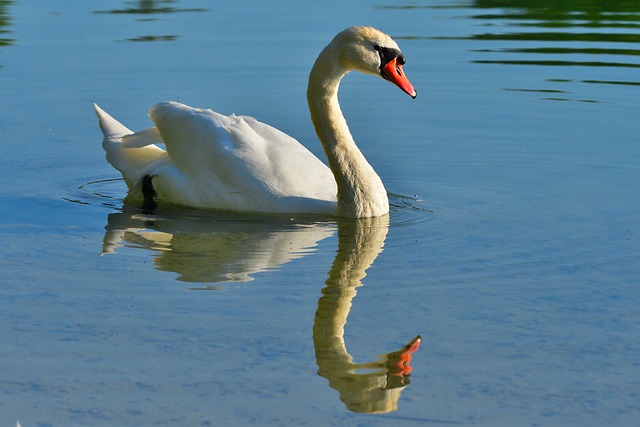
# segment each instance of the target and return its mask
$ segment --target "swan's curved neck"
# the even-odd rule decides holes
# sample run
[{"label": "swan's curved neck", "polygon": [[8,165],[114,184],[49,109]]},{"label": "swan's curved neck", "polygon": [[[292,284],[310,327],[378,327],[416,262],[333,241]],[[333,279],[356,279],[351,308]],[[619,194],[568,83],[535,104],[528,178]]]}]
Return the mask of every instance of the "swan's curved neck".
[{"label": "swan's curved neck", "polygon": [[352,217],[369,217],[378,216],[388,213],[389,209],[387,193],[380,178],[355,144],[339,105],[338,92],[340,80],[350,71],[340,64],[334,47],[329,45],[322,52],[316,61],[310,73],[307,96],[311,116],[315,129],[326,155],[337,184],[338,215]]}]

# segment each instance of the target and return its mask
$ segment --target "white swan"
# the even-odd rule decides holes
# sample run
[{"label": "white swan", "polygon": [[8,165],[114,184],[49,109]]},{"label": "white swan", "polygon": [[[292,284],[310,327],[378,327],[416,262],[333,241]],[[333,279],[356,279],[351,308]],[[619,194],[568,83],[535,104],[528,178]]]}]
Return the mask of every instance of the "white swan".
[{"label": "white swan", "polygon": [[[405,59],[395,42],[387,35],[372,27],[350,27],[337,35],[318,57],[310,73],[307,97],[312,120],[327,157],[330,169],[295,139],[268,125],[246,116],[225,116],[210,110],[196,109],[174,102],[159,103],[150,109],[149,115],[156,126],[135,134],[95,105],[104,138],[103,145],[108,161],[121,172],[131,192],[162,201],[189,206],[239,211],[274,213],[315,213],[353,217],[373,217],[388,214],[389,206],[386,191],[381,180],[355,144],[339,106],[337,93],[341,79],[351,70],[379,76],[390,81],[415,99],[416,92],[402,70]],[[165,144],[165,151],[155,144]]]}]

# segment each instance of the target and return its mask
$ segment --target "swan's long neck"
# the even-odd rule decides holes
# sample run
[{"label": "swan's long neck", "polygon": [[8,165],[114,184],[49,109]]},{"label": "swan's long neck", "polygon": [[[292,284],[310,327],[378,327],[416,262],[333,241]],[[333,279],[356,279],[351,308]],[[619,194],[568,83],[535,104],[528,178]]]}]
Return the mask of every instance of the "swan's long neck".
[{"label": "swan's long neck", "polygon": [[342,66],[337,59],[334,49],[330,44],[318,57],[310,74],[307,96],[311,116],[316,132],[328,159],[329,166],[335,178],[337,185],[338,215],[352,217],[369,217],[378,216],[388,213],[389,209],[387,193],[380,178],[355,144],[339,105],[338,90],[340,81],[349,70]]}]

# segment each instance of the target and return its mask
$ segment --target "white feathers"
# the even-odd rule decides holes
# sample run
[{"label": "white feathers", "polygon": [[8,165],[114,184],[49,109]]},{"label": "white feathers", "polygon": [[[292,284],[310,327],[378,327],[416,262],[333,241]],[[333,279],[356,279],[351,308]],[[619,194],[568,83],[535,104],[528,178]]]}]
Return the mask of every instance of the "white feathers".
[{"label": "white feathers", "polygon": [[[104,146],[109,162],[124,175],[125,180],[134,191],[144,176],[153,176],[152,186],[159,200],[190,206],[231,210],[265,212],[335,213],[336,185],[330,170],[316,157],[294,139],[274,128],[249,117],[241,116],[225,116],[210,110],[196,109],[174,102],[164,102],[151,107],[149,115],[157,127],[122,136],[122,130],[127,128],[96,106],[96,110],[105,136]],[[166,151],[156,146],[164,143]]]}]

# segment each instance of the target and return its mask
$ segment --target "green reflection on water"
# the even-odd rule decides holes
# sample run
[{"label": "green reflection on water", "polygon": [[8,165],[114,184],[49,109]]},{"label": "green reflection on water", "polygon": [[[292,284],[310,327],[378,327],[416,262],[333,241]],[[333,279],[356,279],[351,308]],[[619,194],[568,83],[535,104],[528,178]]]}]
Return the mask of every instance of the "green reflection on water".
[{"label": "green reflection on water", "polygon": [[640,68],[640,64],[619,63],[613,62],[583,61],[573,61],[551,60],[476,60],[472,63],[485,64],[521,65],[555,66],[572,66],[595,67],[617,67]]},{"label": "green reflection on water", "polygon": [[177,40],[179,36],[175,35],[161,35],[157,36],[153,35],[143,35],[145,36],[140,36],[128,38],[122,41],[135,42],[142,42],[163,41],[173,41]]},{"label": "green reflection on water", "polygon": [[640,34],[608,33],[581,33],[559,32],[519,32],[517,33],[487,33],[475,35],[471,37],[478,40],[501,40],[524,41],[563,41],[586,42],[605,42],[628,43],[640,43]]},{"label": "green reflection on water", "polygon": [[636,86],[640,86],[640,82],[631,82],[617,81],[597,80],[583,80],[581,81],[585,83],[602,84],[623,85]]},{"label": "green reflection on water", "polygon": [[503,49],[495,49],[473,50],[477,52],[494,52],[517,53],[527,53],[550,54],[587,54],[600,55],[598,54],[640,56],[640,49],[612,49],[590,48],[577,48],[555,47],[540,47],[538,48],[525,48],[513,49],[509,48]]},{"label": "green reflection on water", "polygon": [[[95,11],[92,13],[101,14],[128,15],[144,15],[144,18],[136,18],[137,21],[154,21],[158,19],[153,15],[176,13],[181,12],[205,12],[209,9],[201,8],[182,8],[172,6],[177,0],[141,0],[137,1],[125,1],[123,7],[109,10],[101,10]],[[174,41],[178,39],[179,35],[172,34],[166,35],[162,35],[147,34],[127,38],[115,41],[134,42],[141,42]]]},{"label": "green reflection on water", "polygon": [[[474,40],[490,45],[490,47],[471,51],[482,54],[485,58],[469,60],[474,63],[527,66],[604,68],[640,68],[640,48],[629,47],[633,45],[640,46],[640,2],[635,0],[612,1],[604,0],[577,0],[567,1],[545,0],[476,0],[465,5],[467,9],[484,9],[489,13],[471,14],[469,18],[480,21],[482,27],[491,30],[485,32],[453,37],[429,37],[433,39],[452,40],[459,39]],[[582,79],[581,83],[591,83],[639,86],[639,81],[630,81],[607,79]],[[499,46],[507,42],[510,46]],[[459,8],[460,4],[453,6]]]},{"label": "green reflection on water", "polygon": [[471,6],[478,8],[517,8],[530,10],[544,15],[546,20],[550,15],[565,14],[569,13],[582,12],[589,15],[600,15],[604,13],[614,12],[621,13],[640,12],[640,2],[633,0],[619,0],[615,1],[607,0],[573,0],[569,1],[547,0],[474,0]]},{"label": "green reflection on water", "polygon": [[177,8],[169,5],[175,3],[175,0],[141,0],[137,1],[124,2],[127,6],[122,8],[105,11],[96,11],[95,13],[126,14],[155,14],[164,13],[187,12],[199,12],[206,11],[209,9],[201,8]]},{"label": "green reflection on water", "polygon": [[12,3],[12,1],[6,0],[0,0],[0,46],[4,46],[11,45],[14,40],[10,38],[5,37],[5,33],[6,34],[10,32],[6,27],[10,26],[11,19],[8,12],[8,8]]}]

